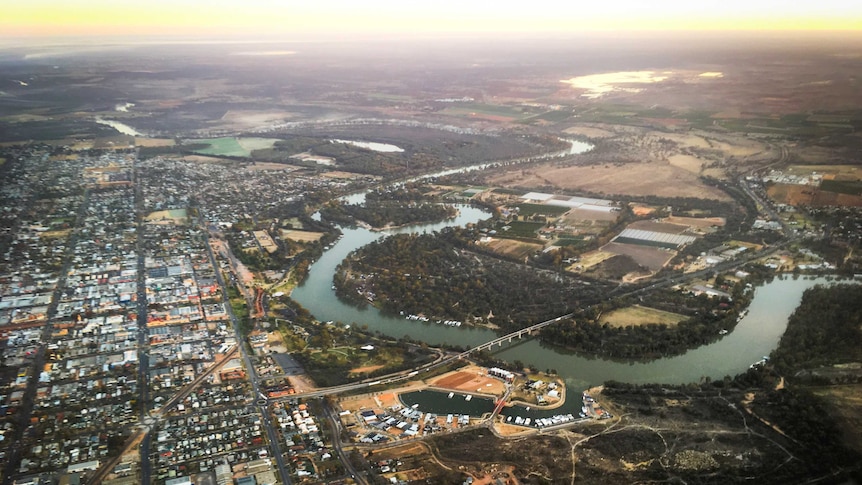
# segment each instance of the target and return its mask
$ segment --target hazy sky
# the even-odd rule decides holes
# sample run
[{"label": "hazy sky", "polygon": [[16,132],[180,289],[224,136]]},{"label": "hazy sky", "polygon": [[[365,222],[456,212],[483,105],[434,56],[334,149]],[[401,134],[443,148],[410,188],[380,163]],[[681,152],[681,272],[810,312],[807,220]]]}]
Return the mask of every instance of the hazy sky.
[{"label": "hazy sky", "polygon": [[518,32],[577,32],[600,30],[843,30],[862,31],[862,1],[844,0],[651,0],[320,0],[4,0],[0,15],[0,36],[98,36],[113,35],[192,36],[199,35],[233,37],[282,35],[290,38],[313,34],[391,33]]}]

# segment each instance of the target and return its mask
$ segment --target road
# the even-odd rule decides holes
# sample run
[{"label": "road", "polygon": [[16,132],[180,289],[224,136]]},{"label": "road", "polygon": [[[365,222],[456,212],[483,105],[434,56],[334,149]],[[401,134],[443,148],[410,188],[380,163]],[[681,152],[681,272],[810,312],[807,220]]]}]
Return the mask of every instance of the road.
[{"label": "road", "polygon": [[363,485],[367,483],[365,479],[355,468],[343,448],[341,440],[341,421],[335,414],[328,401],[324,399],[323,406],[326,415],[330,426],[332,437],[333,446],[339,459],[344,464],[345,468],[358,484]]},{"label": "road", "polygon": [[[149,416],[150,403],[149,390],[149,332],[147,327],[148,315],[148,303],[146,291],[146,281],[145,248],[143,242],[145,209],[139,170],[137,166],[138,160],[136,155],[133,169],[134,185],[134,197],[136,224],[137,283],[136,303],[137,307],[138,345],[138,379],[140,410],[140,419],[143,424]],[[141,483],[151,483],[151,465],[149,459],[151,439],[148,432],[141,442],[140,452],[141,474]]]},{"label": "road", "polygon": [[[238,347],[252,386],[252,394],[256,400],[256,405],[263,419],[264,428],[269,442],[270,454],[275,460],[278,470],[283,482],[287,485],[291,485],[290,475],[287,470],[281,450],[277,432],[273,424],[268,408],[268,400],[256,398],[264,396],[260,389],[260,381],[246,348],[245,340],[240,331],[240,326],[230,304],[227,301],[225,306],[232,323]],[[227,287],[224,281],[209,240],[209,232],[205,228],[203,232],[209,259],[215,271],[216,278],[225,296],[227,295]],[[244,285],[237,283],[245,297],[249,309],[254,308],[254,302],[244,289]],[[198,209],[199,227],[205,227],[205,219],[202,211]],[[229,258],[233,264],[233,257],[228,247]]]}]

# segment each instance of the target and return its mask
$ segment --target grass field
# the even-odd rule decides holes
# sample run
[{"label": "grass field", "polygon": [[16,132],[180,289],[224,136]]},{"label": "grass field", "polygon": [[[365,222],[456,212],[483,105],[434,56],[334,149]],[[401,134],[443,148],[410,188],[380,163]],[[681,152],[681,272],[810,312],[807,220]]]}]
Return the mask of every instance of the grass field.
[{"label": "grass field", "polygon": [[836,180],[823,180],[821,183],[820,188],[825,191],[853,195],[862,195],[862,181]]},{"label": "grass field", "polygon": [[177,209],[175,210],[165,210],[153,212],[147,215],[144,219],[145,221],[149,222],[170,221],[174,223],[183,223],[188,219],[188,215],[186,209]]},{"label": "grass field", "polygon": [[316,232],[296,230],[282,230],[281,233],[283,238],[288,239],[295,241],[304,243],[318,241],[321,237],[325,234],[321,232]]},{"label": "grass field", "polygon": [[195,150],[196,153],[207,155],[241,157],[249,157],[252,151],[257,150],[271,148],[279,140],[275,139],[248,137],[250,138],[222,137],[223,138],[191,140],[189,142],[209,145],[203,149]]},{"label": "grass field", "polygon": [[559,216],[569,211],[570,207],[565,207],[548,205],[527,203],[521,203],[516,205],[519,209],[519,215],[526,216],[537,214],[552,216]]},{"label": "grass field", "polygon": [[507,224],[510,228],[509,230],[499,231],[498,235],[503,236],[518,237],[535,238],[537,235],[537,231],[546,224],[539,222],[513,221]]},{"label": "grass field", "polygon": [[661,324],[672,326],[686,319],[684,315],[664,311],[636,305],[635,306],[618,309],[603,315],[600,319],[600,323],[609,325],[613,327],[618,328],[629,326],[637,326],[649,324]]},{"label": "grass field", "polygon": [[510,121],[523,119],[530,113],[524,113],[522,109],[507,106],[476,103],[468,103],[446,108],[441,112],[448,115],[467,117],[474,117],[491,119],[503,121]]}]

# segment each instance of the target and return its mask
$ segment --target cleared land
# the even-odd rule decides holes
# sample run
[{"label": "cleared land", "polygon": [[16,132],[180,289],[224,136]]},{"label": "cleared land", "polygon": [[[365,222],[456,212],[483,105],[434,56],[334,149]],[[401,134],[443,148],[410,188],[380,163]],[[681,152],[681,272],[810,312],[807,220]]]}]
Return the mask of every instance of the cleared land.
[{"label": "cleared land", "polygon": [[531,255],[543,249],[543,245],[536,243],[531,243],[508,239],[492,239],[484,245],[496,253],[520,259]]},{"label": "cleared land", "polygon": [[649,324],[661,324],[672,326],[686,319],[684,315],[674,313],[636,305],[635,306],[618,309],[601,316],[600,323],[609,325],[617,328],[629,326],[637,326]]},{"label": "cleared land", "polygon": [[180,223],[185,221],[189,218],[186,209],[177,209],[175,210],[165,210],[153,212],[147,215],[144,220],[148,222],[169,222]]},{"label": "cleared land", "polygon": [[675,251],[667,250],[653,247],[629,244],[624,244],[612,242],[602,247],[602,251],[619,255],[626,255],[631,257],[638,264],[647,268],[653,271],[658,271],[671,259],[676,255]]},{"label": "cleared land", "polygon": [[505,390],[505,386],[503,382],[497,379],[487,376],[485,369],[479,367],[471,366],[466,368],[448,373],[429,381],[429,385],[446,389],[469,392],[479,392],[489,394],[502,394]]},{"label": "cleared land", "polygon": [[723,227],[726,223],[725,218],[718,217],[706,218],[695,218],[689,217],[669,216],[662,221],[673,224],[680,224],[699,229],[701,230],[708,229],[714,226],[717,227]]},{"label": "cleared land", "polygon": [[567,270],[577,270],[578,267],[585,269],[591,268],[615,256],[616,254],[608,251],[600,250],[586,252],[580,256],[580,261],[570,266]]},{"label": "cleared land", "polygon": [[175,140],[168,138],[153,138],[135,137],[135,145],[142,147],[158,147],[175,146]]},{"label": "cleared land", "polygon": [[843,194],[825,191],[815,187],[804,185],[776,184],[767,189],[768,196],[778,202],[796,206],[799,205],[805,205],[817,207],[828,206],[862,206],[862,196],[857,195]]},{"label": "cleared land", "polygon": [[313,242],[318,240],[323,237],[324,233],[320,232],[316,232],[296,230],[282,230],[281,232],[282,238],[288,239],[299,242]]}]

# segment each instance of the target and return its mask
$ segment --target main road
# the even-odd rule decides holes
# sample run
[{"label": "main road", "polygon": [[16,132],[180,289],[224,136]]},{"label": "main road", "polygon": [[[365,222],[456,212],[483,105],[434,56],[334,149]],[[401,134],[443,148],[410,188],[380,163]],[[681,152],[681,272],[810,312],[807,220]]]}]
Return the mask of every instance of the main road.
[{"label": "main road", "polygon": [[[263,425],[269,442],[270,454],[276,461],[277,467],[284,483],[288,485],[292,483],[283,458],[277,432],[274,427],[269,412],[267,399],[257,399],[263,396],[260,389],[260,381],[246,348],[246,342],[240,330],[240,326],[229,302],[226,302],[225,307],[231,320],[238,346],[252,386],[252,394],[262,418]],[[203,232],[210,262],[214,269],[217,281],[221,288],[223,293],[227,299],[227,287],[224,281],[209,240],[209,235],[201,209],[198,208],[198,223],[204,228]],[[243,292],[250,310],[252,307],[252,302],[247,294]],[[239,285],[242,290],[243,285]]]}]

